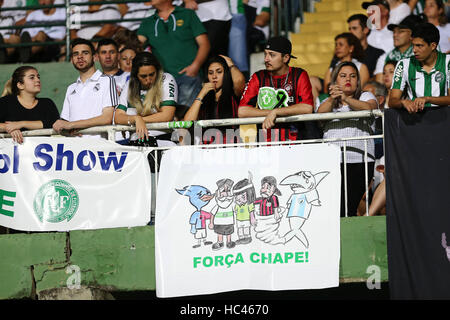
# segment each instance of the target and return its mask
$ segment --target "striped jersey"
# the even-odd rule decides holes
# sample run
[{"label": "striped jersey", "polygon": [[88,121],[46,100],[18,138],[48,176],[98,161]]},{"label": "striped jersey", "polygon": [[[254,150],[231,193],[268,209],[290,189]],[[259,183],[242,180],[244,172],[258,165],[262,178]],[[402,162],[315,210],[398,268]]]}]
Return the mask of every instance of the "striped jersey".
[{"label": "striped jersey", "polygon": [[[399,89],[403,91],[406,89],[407,95],[412,101],[419,97],[433,97],[446,96],[449,88],[450,88],[450,55],[439,52],[437,52],[437,58],[436,63],[430,73],[425,72],[417,59],[416,61],[415,57],[400,60],[397,64],[394,73],[393,81],[391,89]],[[428,103],[424,106],[437,106],[432,104]]]}]

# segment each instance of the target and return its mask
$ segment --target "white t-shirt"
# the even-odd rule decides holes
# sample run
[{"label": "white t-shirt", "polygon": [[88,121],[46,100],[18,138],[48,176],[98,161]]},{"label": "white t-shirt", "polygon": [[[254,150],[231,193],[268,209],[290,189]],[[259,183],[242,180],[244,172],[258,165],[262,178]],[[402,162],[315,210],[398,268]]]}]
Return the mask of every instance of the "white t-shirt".
[{"label": "white t-shirt", "polygon": [[122,91],[125,89],[125,86],[128,86],[128,81],[130,77],[130,72],[125,72],[121,70],[119,72],[120,74],[113,75],[115,81],[117,93],[119,97],[120,96]]},{"label": "white t-shirt", "polygon": [[[324,127],[324,139],[333,138],[355,137],[368,136],[372,134],[375,130],[375,120],[368,118],[361,119],[337,119],[328,121]],[[347,163],[360,163],[364,162],[364,140],[351,140],[346,142]],[[374,161],[374,151],[375,151],[373,139],[368,139],[367,142],[368,162]],[[359,101],[366,101],[373,100],[377,101],[375,96],[370,92],[362,92]],[[342,106],[333,110],[332,112],[347,112],[354,111],[347,105],[342,105]],[[344,146],[344,142],[331,142],[342,147]]]},{"label": "white t-shirt", "polygon": [[[152,5],[147,5],[144,3],[127,3],[128,11],[123,15],[122,19],[128,19],[141,18],[143,19],[150,16],[154,14],[156,10],[154,9]],[[120,22],[119,25],[129,30],[133,31],[138,29],[142,21],[126,21],[124,22]]]},{"label": "white t-shirt", "polygon": [[395,8],[390,10],[389,15],[389,20],[388,24],[398,24],[405,18],[409,15],[411,14],[411,10],[408,4],[404,3],[401,3],[400,5]]},{"label": "white t-shirt", "polygon": [[61,114],[61,118],[68,121],[74,121],[90,119],[101,115],[104,108],[107,107],[115,107],[118,103],[118,99],[115,82],[113,78],[104,74],[100,70],[96,70],[96,72],[88,79],[83,83],[80,78],[68,87],[66,93],[62,111]]},{"label": "white t-shirt", "polygon": [[[46,22],[65,22],[66,14],[66,10],[63,8],[56,8],[55,12],[51,15],[46,15],[43,10],[39,10],[33,11],[27,16],[26,21],[27,24],[38,24]],[[66,34],[66,30],[65,26],[52,26],[48,27],[29,28],[25,29],[21,32],[28,32],[32,38],[42,31],[49,37],[55,40],[60,40],[64,38]]]},{"label": "white t-shirt", "polygon": [[[88,6],[81,6],[81,21],[89,21],[106,20],[110,20],[121,19],[121,15],[116,4],[105,4],[100,7],[98,11],[92,12],[88,12]],[[101,30],[103,23],[100,25],[96,25],[82,24],[81,29],[77,31],[77,36],[89,40],[93,38],[95,34]],[[79,0],[75,2],[88,2],[83,0]]]},{"label": "white t-shirt", "polygon": [[227,0],[215,0],[211,1],[198,4],[198,10],[196,10],[196,13],[201,22],[205,22],[210,20],[214,20],[227,21],[231,20],[232,16],[230,12],[230,8]]},{"label": "white t-shirt", "polygon": [[[175,79],[172,75],[168,73],[164,73],[162,83],[163,88],[160,107],[163,107],[164,105],[175,106],[178,99],[178,88]],[[125,86],[120,96],[118,108],[122,110],[126,109],[126,113],[129,115],[137,115],[136,107],[129,105],[128,100],[129,80]],[[156,130],[149,130],[149,135],[155,137],[166,133],[167,132]],[[174,143],[169,141],[163,140],[157,140],[158,146],[163,146],[174,145]],[[123,140],[124,138],[120,131],[116,136],[116,140]],[[145,97],[147,91],[141,90],[141,97]],[[134,132],[130,139],[135,140],[138,138]],[[125,137],[128,138],[128,133]],[[153,113],[157,112],[155,109]]]},{"label": "white t-shirt", "polygon": [[[26,17],[26,10],[13,10],[11,11],[0,11],[0,26],[5,27],[14,26],[16,22]],[[2,3],[1,8],[6,8],[26,6],[26,0],[3,0],[3,5]],[[6,40],[11,36],[9,35],[15,34],[16,30],[14,29],[1,29],[0,33]]]},{"label": "white t-shirt", "polygon": [[439,45],[441,52],[445,53],[449,51],[450,49],[450,25],[448,22],[446,25],[442,26],[437,26],[438,29],[440,34],[440,38]]},{"label": "white t-shirt", "polygon": [[394,49],[393,34],[393,32],[388,29],[387,28],[387,24],[383,29],[379,30],[373,29],[372,28],[369,35],[367,38],[368,44],[369,44],[374,47],[384,50],[385,52],[389,52]]}]

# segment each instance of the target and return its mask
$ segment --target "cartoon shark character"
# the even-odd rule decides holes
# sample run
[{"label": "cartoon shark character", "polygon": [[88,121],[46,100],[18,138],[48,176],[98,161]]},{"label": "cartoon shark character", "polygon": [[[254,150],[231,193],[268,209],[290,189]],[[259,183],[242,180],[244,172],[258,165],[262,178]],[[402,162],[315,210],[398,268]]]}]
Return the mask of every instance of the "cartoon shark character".
[{"label": "cartoon shark character", "polygon": [[316,174],[313,174],[309,171],[302,171],[288,176],[281,181],[279,185],[289,185],[293,193],[287,202],[289,223],[291,230],[284,235],[285,244],[295,237],[307,248],[309,247],[309,241],[301,229],[303,225],[310,215],[313,206],[321,206],[317,189],[318,184],[330,173],[328,172],[320,172]]},{"label": "cartoon shark character", "polygon": [[193,248],[200,248],[202,241],[204,245],[210,245],[213,243],[210,241],[206,241],[207,234],[206,229],[206,220],[210,219],[210,229],[212,229],[211,213],[201,210],[201,209],[207,205],[214,196],[208,189],[202,186],[196,185],[185,186],[183,189],[175,189],[181,195],[187,196],[189,199],[189,201],[196,210],[192,214],[189,222],[191,225],[191,233],[194,234],[194,238],[198,240],[197,244],[193,245]]}]

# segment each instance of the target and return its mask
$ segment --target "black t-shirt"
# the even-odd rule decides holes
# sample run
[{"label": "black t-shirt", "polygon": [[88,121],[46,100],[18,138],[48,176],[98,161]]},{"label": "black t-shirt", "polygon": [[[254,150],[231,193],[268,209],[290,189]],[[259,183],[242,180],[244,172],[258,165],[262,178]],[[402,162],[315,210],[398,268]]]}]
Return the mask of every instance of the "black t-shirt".
[{"label": "black t-shirt", "polygon": [[367,67],[369,71],[369,76],[372,77],[375,70],[378,59],[383,53],[384,55],[384,51],[378,48],[376,48],[370,45],[369,44],[367,48],[365,51],[365,56],[363,60],[363,62]]},{"label": "black t-shirt", "polygon": [[38,102],[34,108],[28,109],[22,106],[15,95],[9,95],[4,97],[0,98],[0,123],[3,123],[7,121],[42,121],[43,125],[43,128],[51,128],[54,122],[60,118],[59,113],[55,104],[50,98],[37,98]]}]

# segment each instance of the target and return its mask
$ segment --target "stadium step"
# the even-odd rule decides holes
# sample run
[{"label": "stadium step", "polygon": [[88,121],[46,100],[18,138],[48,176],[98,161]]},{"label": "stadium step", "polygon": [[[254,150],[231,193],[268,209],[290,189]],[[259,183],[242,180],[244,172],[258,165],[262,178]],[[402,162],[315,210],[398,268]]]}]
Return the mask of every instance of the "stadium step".
[{"label": "stadium step", "polygon": [[309,75],[323,77],[328,67],[333,55],[334,47],[334,40],[335,36],[348,30],[347,20],[349,16],[359,13],[366,13],[361,6],[363,0],[322,0],[315,3],[315,12],[304,12],[304,23],[300,24],[299,33],[291,33],[290,37],[293,47],[293,55],[299,58],[291,60],[291,65],[301,67],[308,71]]}]

